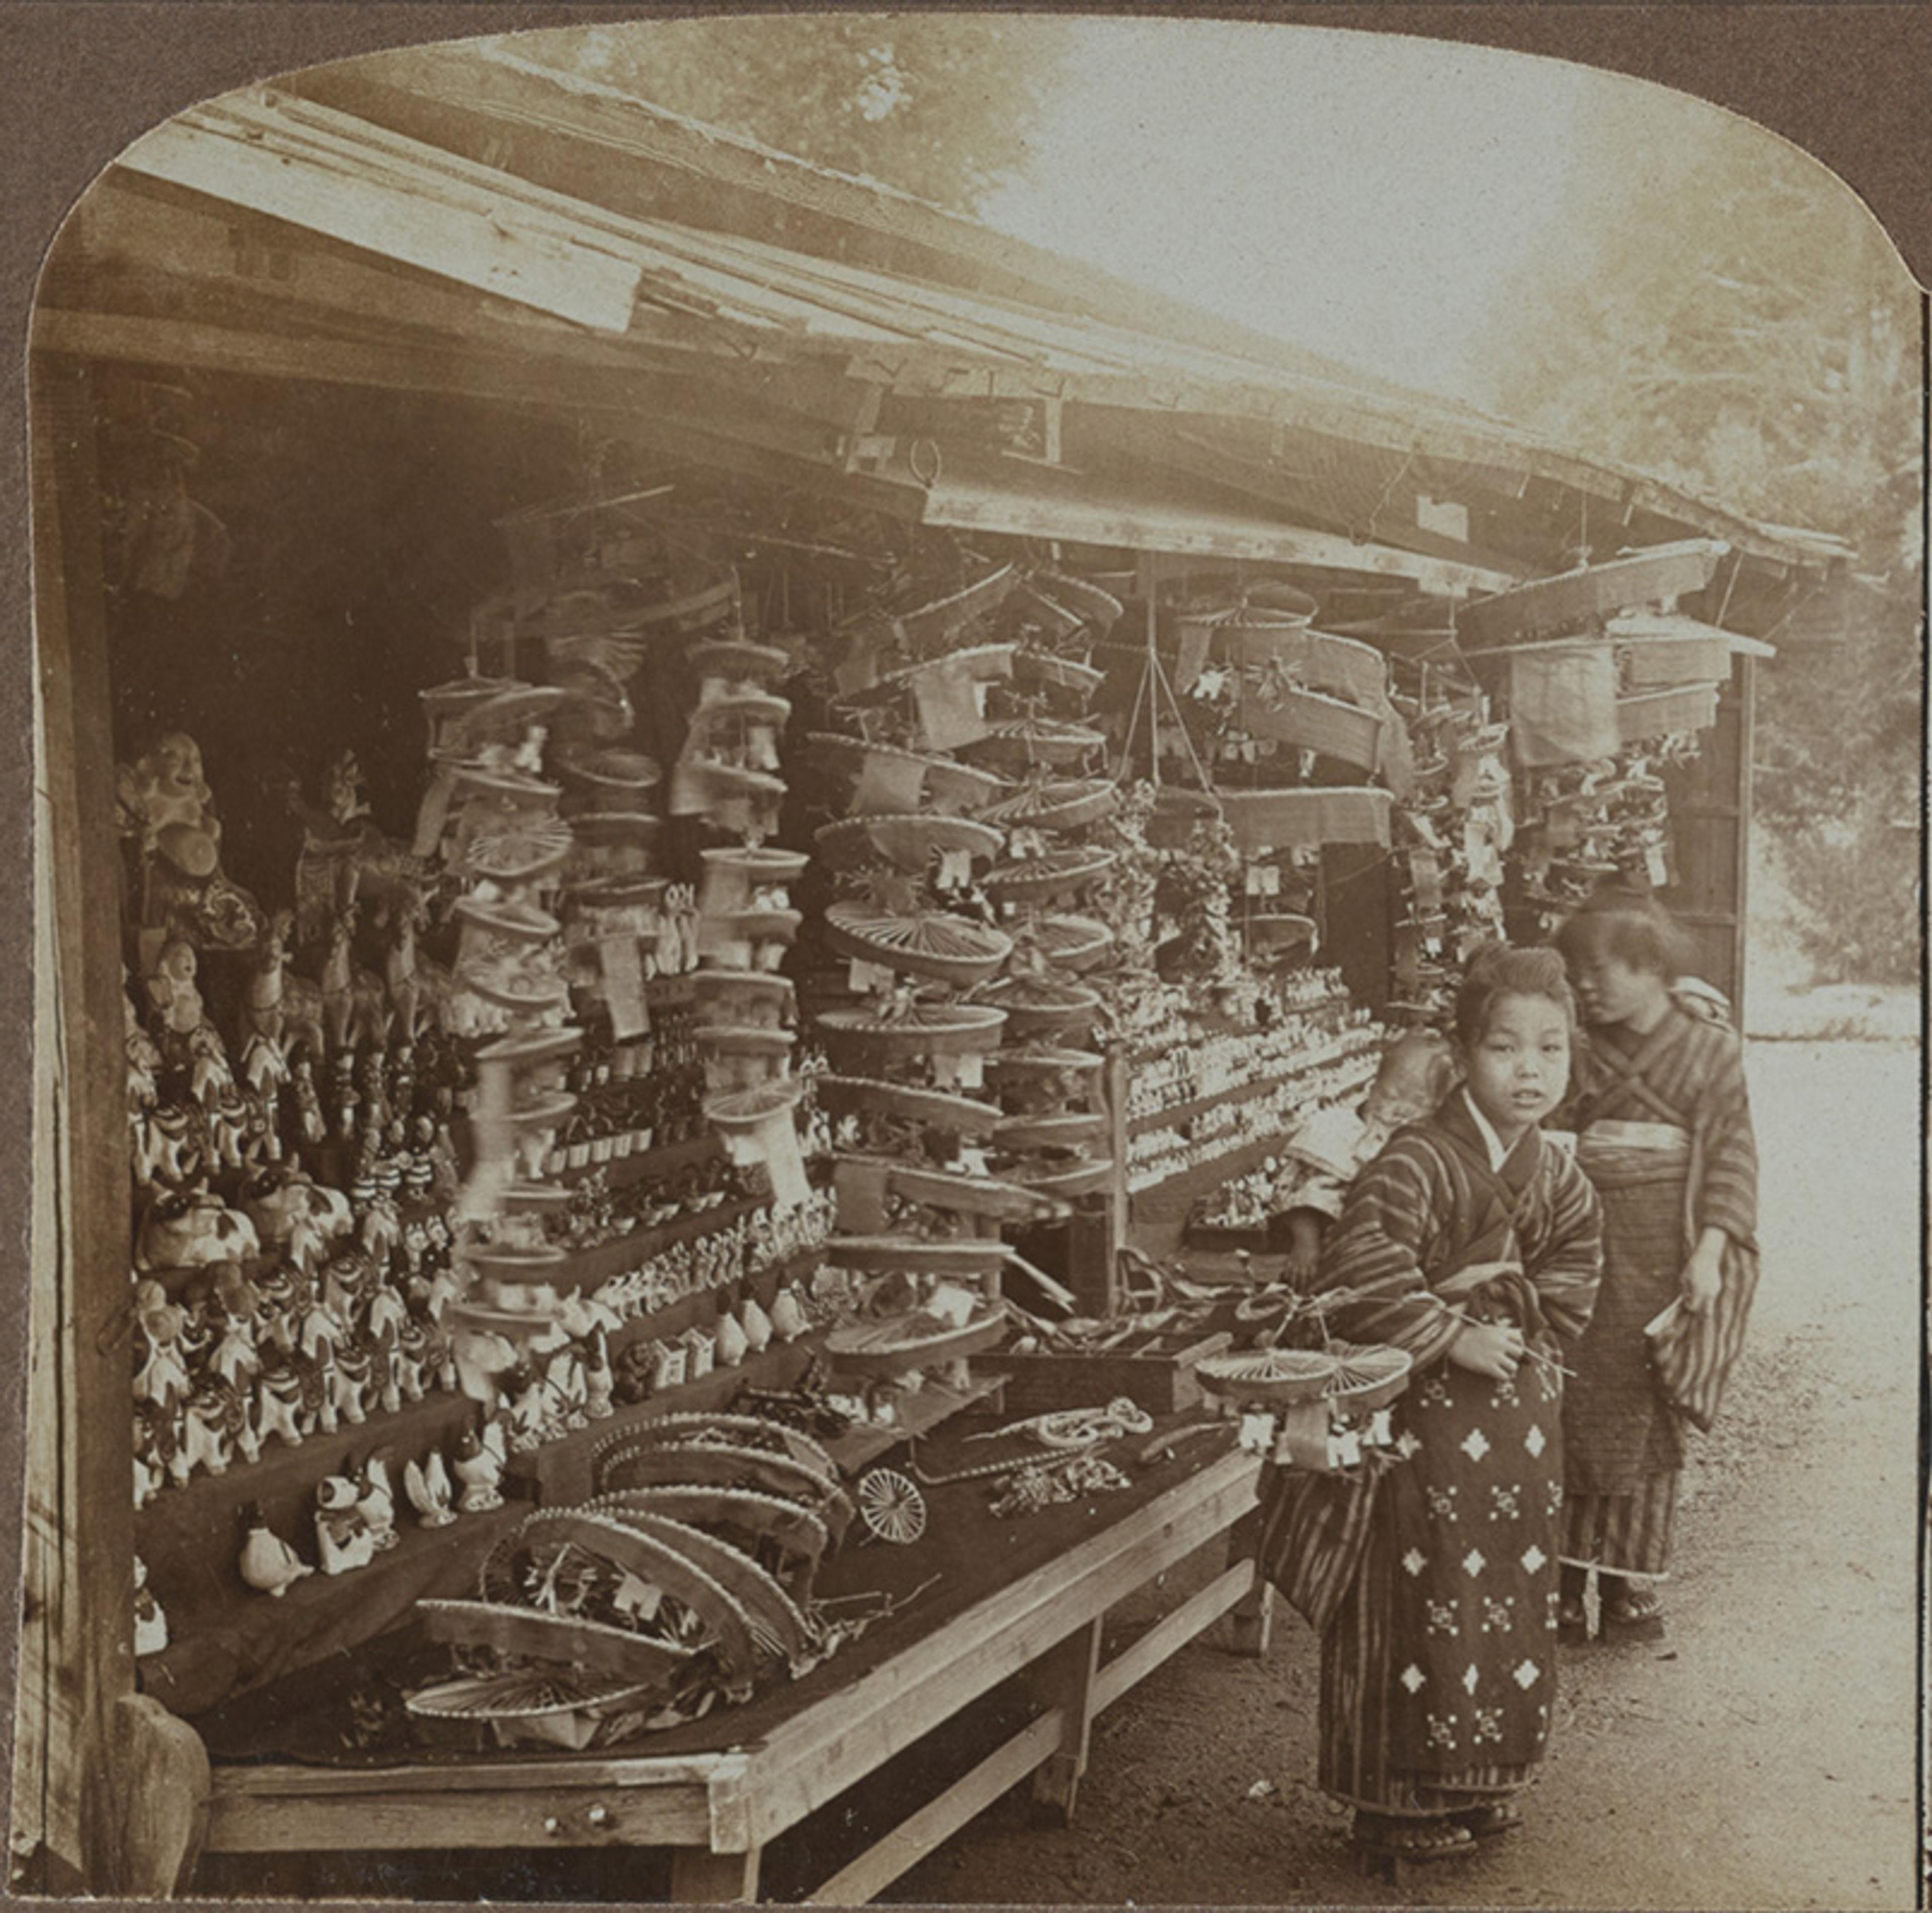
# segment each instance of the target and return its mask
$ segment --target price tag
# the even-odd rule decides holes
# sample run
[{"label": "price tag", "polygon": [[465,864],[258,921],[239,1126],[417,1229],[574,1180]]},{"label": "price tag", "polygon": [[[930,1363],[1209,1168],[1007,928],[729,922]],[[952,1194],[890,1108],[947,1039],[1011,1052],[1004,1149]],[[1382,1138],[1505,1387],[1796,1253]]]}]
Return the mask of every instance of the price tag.
[{"label": "price tag", "polygon": [[1244,1451],[1267,1456],[1273,1447],[1275,1434],[1275,1420],[1272,1415],[1250,1412],[1241,1416],[1238,1445]]},{"label": "price tag", "polygon": [[970,852],[962,847],[942,850],[937,873],[938,887],[943,891],[962,890],[969,886],[971,877],[971,859]]},{"label": "price tag", "polygon": [[647,1032],[650,1027],[638,941],[634,934],[627,933],[599,940],[598,950],[606,1000],[611,1020],[614,1040],[626,1042]]}]

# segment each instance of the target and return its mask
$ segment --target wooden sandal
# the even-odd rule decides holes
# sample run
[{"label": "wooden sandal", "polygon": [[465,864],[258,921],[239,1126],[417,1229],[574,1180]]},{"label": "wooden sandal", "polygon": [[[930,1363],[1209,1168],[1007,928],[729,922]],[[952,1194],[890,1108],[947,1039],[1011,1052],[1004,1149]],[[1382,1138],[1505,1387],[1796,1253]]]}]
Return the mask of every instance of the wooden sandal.
[{"label": "wooden sandal", "polygon": [[1468,1852],[1476,1843],[1468,1827],[1448,1816],[1410,1819],[1357,1811],[1352,1831],[1350,1843],[1359,1855],[1383,1862],[1426,1863]]},{"label": "wooden sandal", "polygon": [[1602,1618],[1606,1633],[1614,1631],[1620,1638],[1628,1640],[1654,1640],[1664,1638],[1664,1624],[1660,1600],[1654,1590],[1640,1584],[1626,1582],[1618,1593],[1604,1603]]},{"label": "wooden sandal", "polygon": [[1520,1831],[1525,1823],[1522,1810],[1515,1802],[1505,1801],[1489,1803],[1457,1814],[1455,1817],[1477,1842],[1490,1840]]}]

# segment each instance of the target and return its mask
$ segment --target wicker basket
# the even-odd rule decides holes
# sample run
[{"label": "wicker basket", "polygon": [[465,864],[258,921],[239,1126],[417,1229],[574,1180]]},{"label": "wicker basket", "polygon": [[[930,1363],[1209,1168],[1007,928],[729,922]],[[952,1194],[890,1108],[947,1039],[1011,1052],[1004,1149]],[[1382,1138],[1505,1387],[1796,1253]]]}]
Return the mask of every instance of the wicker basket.
[{"label": "wicker basket", "polygon": [[1004,1009],[980,1004],[914,1003],[887,1014],[857,1007],[829,1009],[819,1014],[817,1024],[834,1057],[846,1069],[861,1073],[896,1060],[918,1057],[954,1057],[997,1051],[1008,1018]]},{"label": "wicker basket", "polygon": [[981,814],[985,821],[1009,827],[1024,826],[1054,832],[1080,829],[1103,819],[1117,808],[1119,799],[1118,787],[1108,779],[1091,779],[1034,781],[988,805]]},{"label": "wicker basket", "polygon": [[1376,787],[1320,787],[1220,792],[1220,802],[1238,848],[1250,856],[1284,847],[1316,848],[1327,844],[1372,844],[1386,847],[1391,842],[1393,800],[1390,792]]},{"label": "wicker basket", "polygon": [[933,912],[908,917],[886,916],[864,905],[838,904],[829,907],[823,918],[826,943],[840,954],[881,967],[964,988],[995,976],[1012,952],[1011,937],[965,919]]},{"label": "wicker basket", "polygon": [[989,871],[984,880],[985,889],[996,905],[1007,906],[1036,902],[1053,896],[1074,894],[1104,877],[1116,861],[1115,853],[1103,849],[1082,848],[1050,851],[1040,856],[1008,862]]},{"label": "wicker basket", "polygon": [[1318,692],[1291,688],[1270,689],[1250,681],[1244,683],[1239,721],[1242,728],[1251,736],[1316,752],[1364,769],[1373,769],[1378,761],[1384,721],[1377,713]]},{"label": "wicker basket", "polygon": [[814,840],[828,866],[837,871],[849,871],[885,862],[908,872],[922,873],[946,852],[962,852],[978,862],[994,856],[1004,843],[1004,832],[988,823],[938,813],[920,813],[907,815],[871,814],[845,819],[824,826],[816,832]]},{"label": "wicker basket", "polygon": [[868,1114],[923,1123],[964,1136],[990,1135],[1003,1119],[998,1105],[944,1091],[871,1078],[821,1073],[816,1079],[819,1103],[835,1118],[847,1114]]},{"label": "wicker basket", "polygon": [[824,1351],[836,1372],[869,1377],[889,1377],[958,1360],[997,1348],[1006,1338],[1006,1323],[1004,1312],[995,1310],[975,1315],[962,1325],[938,1324],[916,1313],[878,1322],[856,1324],[831,1330],[824,1338]]}]

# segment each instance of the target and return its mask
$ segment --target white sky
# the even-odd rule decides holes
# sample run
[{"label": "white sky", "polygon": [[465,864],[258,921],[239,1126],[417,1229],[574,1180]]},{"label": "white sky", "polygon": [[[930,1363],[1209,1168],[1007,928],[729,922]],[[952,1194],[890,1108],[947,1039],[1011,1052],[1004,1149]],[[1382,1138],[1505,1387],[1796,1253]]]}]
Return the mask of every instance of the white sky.
[{"label": "white sky", "polygon": [[1472,399],[1464,355],[1504,273],[1529,239],[1558,213],[1568,168],[1568,130],[1584,89],[1601,81],[1584,68],[1489,49],[1327,28],[1116,17],[1077,21],[1070,83],[1035,136],[1031,176],[989,196],[980,213],[990,224],[1346,361],[1426,389]]}]

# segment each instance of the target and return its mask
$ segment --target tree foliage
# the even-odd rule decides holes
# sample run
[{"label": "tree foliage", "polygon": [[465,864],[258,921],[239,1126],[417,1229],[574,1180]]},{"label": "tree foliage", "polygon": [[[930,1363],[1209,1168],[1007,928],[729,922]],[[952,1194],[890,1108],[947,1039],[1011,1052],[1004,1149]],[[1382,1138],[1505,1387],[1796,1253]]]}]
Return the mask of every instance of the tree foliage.
[{"label": "tree foliage", "polygon": [[519,39],[520,51],[832,169],[869,178],[955,210],[970,211],[992,187],[1024,167],[1028,133],[1064,67],[1070,43],[1063,23],[1038,16],[934,12],[884,14],[836,12],[645,22],[548,31]]},{"label": "tree foliage", "polygon": [[1861,589],[1835,643],[1790,644],[1762,674],[1758,816],[1773,832],[1795,895],[1811,917],[1799,930],[1826,978],[1905,981],[1917,973],[1917,832],[1922,679],[1920,643],[1922,467],[1916,292],[1896,252],[1855,198],[1808,157],[1752,127],[1670,96],[1607,90],[1598,115],[1578,128],[1582,160],[1570,211],[1504,301],[1482,367],[1500,408],[1576,447],[1640,467],[1768,522],[1829,532],[1850,541]]}]

